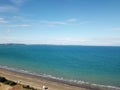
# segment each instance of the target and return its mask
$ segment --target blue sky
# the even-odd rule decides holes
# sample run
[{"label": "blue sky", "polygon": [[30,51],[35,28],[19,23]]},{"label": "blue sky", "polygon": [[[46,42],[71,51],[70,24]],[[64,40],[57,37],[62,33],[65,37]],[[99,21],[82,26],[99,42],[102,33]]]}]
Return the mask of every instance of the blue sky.
[{"label": "blue sky", "polygon": [[72,45],[95,45],[120,46],[120,0],[0,0],[0,43],[14,43],[35,44],[53,44]]}]

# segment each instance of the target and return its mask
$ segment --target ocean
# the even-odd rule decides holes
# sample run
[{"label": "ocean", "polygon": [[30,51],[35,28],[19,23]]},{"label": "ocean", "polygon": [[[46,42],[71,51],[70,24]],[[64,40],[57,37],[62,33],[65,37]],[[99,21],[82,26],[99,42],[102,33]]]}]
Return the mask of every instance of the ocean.
[{"label": "ocean", "polygon": [[80,82],[82,81],[94,84],[120,87],[120,47],[115,46],[82,46],[62,45],[34,45],[14,44],[1,44],[0,47],[0,67],[11,68],[15,69],[16,70],[22,71],[30,73],[33,73],[37,75],[42,75],[48,77],[64,80],[64,79],[67,80],[76,82]]}]

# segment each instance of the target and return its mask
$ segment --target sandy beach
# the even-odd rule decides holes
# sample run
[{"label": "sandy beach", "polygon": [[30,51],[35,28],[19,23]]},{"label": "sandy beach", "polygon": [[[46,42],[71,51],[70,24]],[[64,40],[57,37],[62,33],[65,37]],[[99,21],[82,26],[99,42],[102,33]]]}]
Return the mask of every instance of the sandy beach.
[{"label": "sandy beach", "polygon": [[72,86],[65,84],[57,82],[55,82],[48,80],[42,79],[44,78],[37,77],[30,75],[25,74],[12,71],[4,69],[1,69],[0,67],[0,76],[6,77],[8,79],[14,81],[19,81],[17,80],[22,81],[20,83],[22,84],[29,85],[35,88],[40,89],[41,89],[43,85],[46,85],[47,86],[49,90],[89,90],[91,89],[79,88],[81,87]]},{"label": "sandy beach", "polygon": [[33,87],[41,90],[42,86],[44,85],[48,87],[48,90],[120,90],[118,89],[103,88],[101,88],[97,87],[99,88],[94,87],[90,86],[92,87],[88,86],[89,87],[82,85],[84,86],[80,85],[72,84],[64,82],[59,81],[46,78],[41,77],[28,74],[24,73],[17,72],[9,70],[2,68],[0,68],[0,76],[6,77],[8,80],[16,81],[15,82],[19,80],[20,82],[20,84],[29,85]]},{"label": "sandy beach", "polygon": [[4,83],[0,83],[0,90],[10,90],[8,89],[13,88],[11,86],[3,84]]}]

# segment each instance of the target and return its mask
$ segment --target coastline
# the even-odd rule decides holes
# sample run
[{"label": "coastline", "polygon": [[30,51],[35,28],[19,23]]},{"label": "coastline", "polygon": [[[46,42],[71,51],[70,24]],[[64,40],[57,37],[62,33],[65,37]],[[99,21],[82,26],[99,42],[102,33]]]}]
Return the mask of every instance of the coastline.
[{"label": "coastline", "polygon": [[22,73],[10,70],[4,68],[0,68],[0,76],[6,77],[8,79],[16,82],[16,81],[20,80],[18,81],[22,81],[20,83],[25,85],[29,85],[35,88],[41,89],[42,86],[45,85],[50,89],[48,90],[74,90],[72,89],[77,90],[89,90],[91,89],[79,88],[81,87],[72,86],[62,83],[55,81],[53,81],[49,79],[49,80],[46,78],[44,78],[37,76],[25,73]]},{"label": "coastline", "polygon": [[32,86],[36,88],[41,89],[42,86],[44,85],[48,86],[50,90],[74,90],[72,89],[77,90],[120,90],[120,88],[118,87],[107,86],[94,84],[84,83],[86,82],[77,83],[64,80],[55,79],[55,78],[46,77],[35,75],[31,73],[25,72],[26,71],[21,72],[14,69],[13,70],[9,68],[1,67],[0,65],[0,76],[6,77],[6,78],[11,80],[16,81],[20,80],[21,82],[21,84],[28,85]]}]

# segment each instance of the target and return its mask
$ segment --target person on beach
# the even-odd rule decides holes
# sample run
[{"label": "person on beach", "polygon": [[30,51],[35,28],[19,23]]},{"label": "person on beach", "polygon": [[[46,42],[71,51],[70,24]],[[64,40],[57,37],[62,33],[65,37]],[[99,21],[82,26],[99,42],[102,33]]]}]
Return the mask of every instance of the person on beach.
[{"label": "person on beach", "polygon": [[44,84],[42,87],[42,90],[48,90],[48,86],[47,88]]},{"label": "person on beach", "polygon": [[16,83],[20,84],[21,82],[21,80],[17,80]]}]

